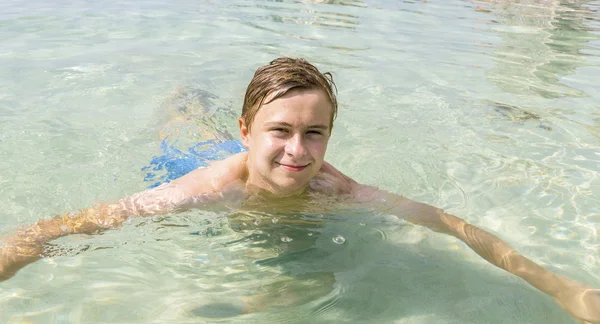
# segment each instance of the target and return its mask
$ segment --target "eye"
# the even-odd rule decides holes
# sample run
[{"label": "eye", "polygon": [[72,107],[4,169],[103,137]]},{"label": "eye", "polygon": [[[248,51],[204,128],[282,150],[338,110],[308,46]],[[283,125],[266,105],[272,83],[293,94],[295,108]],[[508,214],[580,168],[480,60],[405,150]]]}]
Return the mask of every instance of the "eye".
[{"label": "eye", "polygon": [[288,132],[288,130],[284,128],[282,128],[276,127],[278,128],[274,128],[270,129],[271,132],[275,132],[277,134],[287,134]]},{"label": "eye", "polygon": [[313,135],[323,135],[323,132],[319,130],[310,130],[306,132],[308,133],[306,134]]}]

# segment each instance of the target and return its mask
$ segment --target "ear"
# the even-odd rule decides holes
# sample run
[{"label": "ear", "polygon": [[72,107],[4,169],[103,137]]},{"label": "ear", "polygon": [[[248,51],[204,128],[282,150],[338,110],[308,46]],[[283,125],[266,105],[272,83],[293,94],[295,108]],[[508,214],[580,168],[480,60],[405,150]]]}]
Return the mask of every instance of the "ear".
[{"label": "ear", "polygon": [[238,119],[238,123],[240,131],[240,135],[242,144],[245,148],[249,149],[249,130],[244,118],[242,117]]}]

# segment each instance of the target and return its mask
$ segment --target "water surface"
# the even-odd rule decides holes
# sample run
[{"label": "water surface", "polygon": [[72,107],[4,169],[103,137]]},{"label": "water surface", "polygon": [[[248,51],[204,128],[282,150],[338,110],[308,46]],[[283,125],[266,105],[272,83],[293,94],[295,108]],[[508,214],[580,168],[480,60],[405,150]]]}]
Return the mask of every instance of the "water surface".
[{"label": "water surface", "polygon": [[[205,118],[195,113],[193,122],[175,136],[182,150],[218,132],[235,136],[245,88],[256,68],[281,55],[303,57],[334,74],[339,91],[340,110],[326,159],[359,182],[378,186],[439,207],[497,235],[543,266],[598,288],[600,284],[599,228],[600,224],[600,91],[597,80],[600,63],[600,1],[375,1],[244,1],[52,2],[16,0],[0,3],[0,226],[0,235],[45,217],[120,198],[148,187],[146,166],[161,153],[161,138],[173,117],[170,100],[184,89],[204,93]],[[456,240],[376,214],[341,207],[330,213],[251,214],[246,221],[272,222],[269,228],[239,227],[228,212],[195,210],[184,214],[138,220],[102,235],[69,237],[55,242],[56,255],[29,266],[0,286],[0,323],[201,323],[205,322],[434,323],[572,323],[571,318],[548,298],[519,279],[492,267]],[[208,317],[210,312],[235,312],[242,296],[262,296],[275,304],[264,311],[221,320]]]}]

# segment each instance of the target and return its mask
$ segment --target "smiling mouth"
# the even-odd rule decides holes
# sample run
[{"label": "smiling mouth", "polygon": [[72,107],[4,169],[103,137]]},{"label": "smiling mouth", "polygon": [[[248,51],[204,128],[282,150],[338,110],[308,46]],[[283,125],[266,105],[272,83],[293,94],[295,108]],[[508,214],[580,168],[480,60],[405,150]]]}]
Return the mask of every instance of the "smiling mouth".
[{"label": "smiling mouth", "polygon": [[304,170],[308,165],[289,165],[278,163],[276,163],[286,170],[295,172]]}]

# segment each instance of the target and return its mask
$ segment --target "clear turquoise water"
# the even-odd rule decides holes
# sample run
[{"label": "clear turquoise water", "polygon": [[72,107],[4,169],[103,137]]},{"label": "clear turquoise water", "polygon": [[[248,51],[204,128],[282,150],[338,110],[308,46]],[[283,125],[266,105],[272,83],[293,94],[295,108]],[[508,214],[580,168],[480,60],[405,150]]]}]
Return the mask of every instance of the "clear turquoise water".
[{"label": "clear turquoise water", "polygon": [[[599,264],[600,196],[600,1],[312,1],[227,1],[70,2],[61,0],[51,3],[36,1],[5,1],[0,4],[0,209],[0,235],[45,217],[122,197],[145,188],[143,167],[160,152],[159,132],[170,117],[163,104],[180,88],[201,89],[215,95],[208,108],[211,115],[233,134],[245,87],[256,67],[280,55],[303,56],[324,70],[335,72],[341,105],[327,159],[354,178],[442,208],[500,236],[524,254],[552,270],[600,288]],[[294,240],[255,250],[250,249],[253,231],[236,231],[223,214],[198,210],[181,215],[134,221],[123,228],[97,236],[69,237],[57,241],[58,256],[37,262],[0,285],[0,323],[201,323],[205,322],[340,323],[571,323],[571,319],[547,297],[523,282],[488,265],[456,240],[379,216],[363,215],[358,211],[324,216],[317,227],[279,226],[263,233]],[[217,303],[236,305],[239,297],[275,290],[300,303],[218,321],[206,317],[206,310]],[[307,253],[261,265],[283,248],[301,249],[304,243],[314,247]],[[182,142],[194,142],[199,134],[181,134]],[[337,245],[332,239],[341,234],[347,241]]]}]

